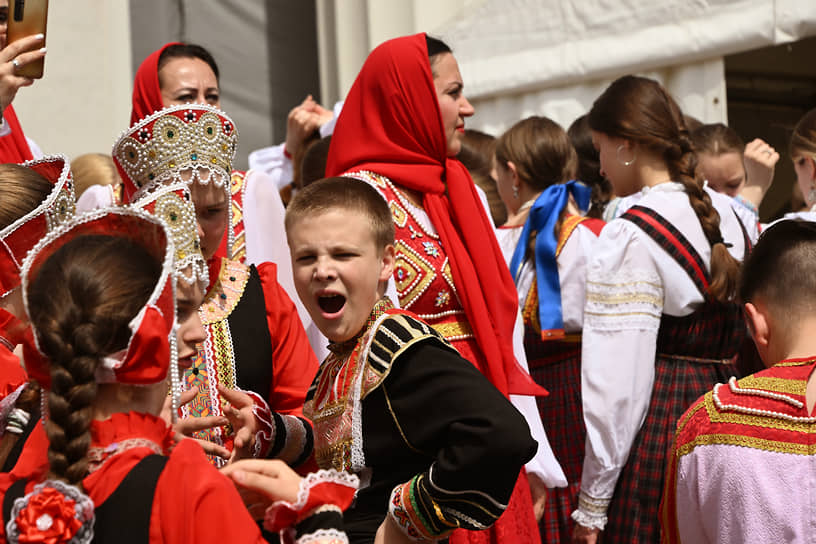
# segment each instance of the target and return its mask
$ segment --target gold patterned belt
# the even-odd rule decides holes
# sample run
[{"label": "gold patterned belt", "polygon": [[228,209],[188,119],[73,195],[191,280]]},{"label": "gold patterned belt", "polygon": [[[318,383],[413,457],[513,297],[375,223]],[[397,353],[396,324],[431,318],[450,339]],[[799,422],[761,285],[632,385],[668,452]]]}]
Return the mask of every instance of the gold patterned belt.
[{"label": "gold patterned belt", "polygon": [[473,336],[473,331],[468,321],[454,321],[450,322],[440,323],[430,325],[449,341],[461,340]]}]

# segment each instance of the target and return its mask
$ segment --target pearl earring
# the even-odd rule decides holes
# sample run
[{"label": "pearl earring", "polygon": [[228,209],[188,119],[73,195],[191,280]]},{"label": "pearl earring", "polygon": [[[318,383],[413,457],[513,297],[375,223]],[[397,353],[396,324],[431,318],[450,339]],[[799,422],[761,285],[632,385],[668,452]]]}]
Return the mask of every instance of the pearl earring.
[{"label": "pearl earring", "polygon": [[617,147],[616,152],[616,158],[619,163],[626,167],[630,166],[635,162],[636,158],[636,154],[634,151],[631,160],[621,160],[620,155],[622,149],[624,149],[624,145],[622,144]]},{"label": "pearl earring", "polygon": [[519,189],[517,185],[514,185],[512,189],[513,189],[513,197],[516,199],[520,198],[519,197]]}]

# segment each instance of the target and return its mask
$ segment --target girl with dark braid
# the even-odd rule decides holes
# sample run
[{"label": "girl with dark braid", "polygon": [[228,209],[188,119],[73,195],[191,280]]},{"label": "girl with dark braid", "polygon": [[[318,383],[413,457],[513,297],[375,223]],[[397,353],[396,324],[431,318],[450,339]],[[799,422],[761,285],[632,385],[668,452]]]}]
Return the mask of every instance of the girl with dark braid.
[{"label": "girl with dark braid", "polygon": [[196,311],[202,295],[193,301],[194,284],[176,283],[173,243],[168,240],[163,222],[143,212],[122,208],[89,213],[48,233],[29,253],[21,268],[22,300],[30,319],[32,338],[24,347],[27,373],[42,385],[44,402],[43,420],[48,439],[47,464],[40,473],[16,481],[2,494],[3,533],[7,542],[87,543],[92,542],[220,542],[227,533],[233,542],[264,542],[234,486],[211,466],[199,445],[190,439],[176,443],[171,426],[160,415],[165,408],[169,385],[178,390],[177,361],[186,360],[205,335]]},{"label": "girl with dark braid", "polygon": [[658,511],[664,480],[666,458],[679,417],[702,394],[739,372],[732,362],[747,334],[738,305],[734,301],[739,265],[752,244],[734,213],[729,198],[705,188],[696,174],[696,157],[681,110],[661,84],[649,79],[627,75],[613,82],[595,102],[588,116],[593,142],[599,151],[602,174],[611,182],[616,195],[643,194],[637,204],[603,228],[588,268],[582,351],[582,397],[587,436],[578,508],[572,515],[577,524],[573,534],[573,542],[596,542],[602,529],[604,543],[652,543],[660,541]]}]

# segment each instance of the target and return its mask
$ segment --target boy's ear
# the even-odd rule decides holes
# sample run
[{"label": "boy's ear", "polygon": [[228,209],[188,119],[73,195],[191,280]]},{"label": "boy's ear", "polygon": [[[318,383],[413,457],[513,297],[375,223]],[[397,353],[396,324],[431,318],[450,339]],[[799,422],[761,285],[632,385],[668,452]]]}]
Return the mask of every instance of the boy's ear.
[{"label": "boy's ear", "polygon": [[816,160],[810,156],[805,157],[808,168],[808,174],[811,180],[816,180]]},{"label": "boy's ear", "polygon": [[392,244],[388,244],[383,250],[382,259],[382,266],[379,279],[382,281],[387,281],[392,275],[394,270],[396,255],[395,249]]},{"label": "boy's ear", "polygon": [[770,339],[770,326],[767,309],[760,303],[755,304],[748,302],[743,305],[745,319],[759,354],[765,363],[769,347]]}]

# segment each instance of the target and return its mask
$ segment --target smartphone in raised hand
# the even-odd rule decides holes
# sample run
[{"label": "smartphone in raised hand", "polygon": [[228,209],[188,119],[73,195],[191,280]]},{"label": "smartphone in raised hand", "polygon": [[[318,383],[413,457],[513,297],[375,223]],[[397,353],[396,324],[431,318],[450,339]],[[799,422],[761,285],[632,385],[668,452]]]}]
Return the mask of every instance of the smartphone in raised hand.
[{"label": "smartphone in raised hand", "polygon": [[[48,0],[9,0],[7,43],[11,43],[25,37],[39,34],[46,35]],[[44,67],[44,57],[34,61],[20,66],[16,73],[21,76],[37,79],[43,77]],[[45,47],[45,39],[37,47]]]}]

